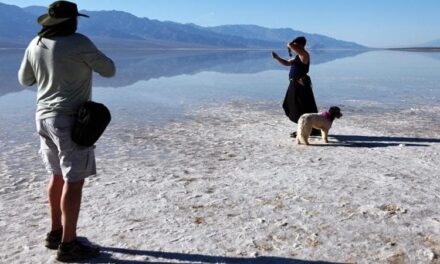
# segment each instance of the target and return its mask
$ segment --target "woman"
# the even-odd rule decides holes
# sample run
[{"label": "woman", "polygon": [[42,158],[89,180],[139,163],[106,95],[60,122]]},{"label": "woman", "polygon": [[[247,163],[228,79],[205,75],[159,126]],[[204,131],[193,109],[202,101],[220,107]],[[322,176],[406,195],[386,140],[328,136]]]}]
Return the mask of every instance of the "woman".
[{"label": "woman", "polygon": [[[283,108],[289,119],[295,123],[297,123],[300,116],[305,113],[314,113],[318,112],[312,89],[312,85],[310,77],[306,74],[309,72],[310,60],[310,54],[305,50],[306,38],[301,36],[296,38],[291,42],[287,44],[290,57],[293,50],[297,55],[292,59],[286,60],[282,58],[276,53],[272,51],[272,57],[283,65],[291,67],[289,74],[290,83],[283,103]],[[320,135],[320,131],[314,129],[311,135]],[[296,132],[292,132],[291,136],[296,138]]]}]

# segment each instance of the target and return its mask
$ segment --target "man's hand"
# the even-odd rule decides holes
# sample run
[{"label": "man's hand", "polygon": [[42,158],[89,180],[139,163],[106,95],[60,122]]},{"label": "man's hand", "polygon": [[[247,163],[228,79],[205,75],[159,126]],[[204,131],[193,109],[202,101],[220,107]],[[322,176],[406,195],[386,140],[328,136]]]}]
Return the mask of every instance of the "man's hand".
[{"label": "man's hand", "polygon": [[274,59],[278,59],[279,57],[279,56],[276,52],[272,51],[272,56]]}]

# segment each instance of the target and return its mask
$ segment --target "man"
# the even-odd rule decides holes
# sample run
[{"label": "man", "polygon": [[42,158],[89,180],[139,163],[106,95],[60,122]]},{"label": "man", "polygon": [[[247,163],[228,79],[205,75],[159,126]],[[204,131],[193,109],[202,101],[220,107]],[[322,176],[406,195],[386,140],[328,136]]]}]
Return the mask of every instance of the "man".
[{"label": "man", "polygon": [[[276,53],[272,51],[272,57],[285,66],[290,66],[289,78],[290,82],[283,104],[283,108],[286,114],[292,122],[297,123],[300,116],[305,113],[314,113],[318,112],[312,88],[312,83],[310,78],[308,75],[310,64],[310,55],[305,48],[307,42],[305,37],[301,36],[296,38],[291,42],[287,44],[287,47],[289,52],[289,56],[292,56],[290,51],[294,51],[297,55],[293,58],[286,60],[282,58]],[[312,135],[319,135],[321,134],[319,130],[313,129]],[[291,134],[292,137],[296,137],[296,131]]]},{"label": "man", "polygon": [[46,238],[46,247],[57,250],[57,259],[61,261],[79,261],[99,255],[99,248],[84,245],[77,240],[76,229],[80,208],[84,179],[96,173],[94,151],[93,147],[88,148],[79,146],[72,141],[71,134],[76,112],[80,105],[91,99],[92,79],[92,73],[96,72],[105,77],[112,77],[115,73],[115,67],[113,61],[100,52],[90,40],[83,35],[76,33],[78,16],[89,17],[79,13],[76,4],[66,1],[58,1],[51,4],[48,9],[48,13],[38,17],[38,23],[43,26],[38,35],[32,40],[27,48],[18,74],[19,82],[24,86],[31,86],[36,83],[38,87],[37,98],[36,125],[40,138],[40,153],[47,169],[51,175],[48,187],[49,206],[51,219],[51,229]]}]

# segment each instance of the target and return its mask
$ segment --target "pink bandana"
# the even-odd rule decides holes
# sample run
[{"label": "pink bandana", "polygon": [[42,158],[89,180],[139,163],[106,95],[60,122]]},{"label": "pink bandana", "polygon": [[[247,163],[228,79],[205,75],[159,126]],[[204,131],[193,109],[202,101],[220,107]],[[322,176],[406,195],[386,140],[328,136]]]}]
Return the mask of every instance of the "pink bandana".
[{"label": "pink bandana", "polygon": [[321,115],[326,119],[330,121],[331,121],[330,113],[328,112],[322,112],[322,114]]}]

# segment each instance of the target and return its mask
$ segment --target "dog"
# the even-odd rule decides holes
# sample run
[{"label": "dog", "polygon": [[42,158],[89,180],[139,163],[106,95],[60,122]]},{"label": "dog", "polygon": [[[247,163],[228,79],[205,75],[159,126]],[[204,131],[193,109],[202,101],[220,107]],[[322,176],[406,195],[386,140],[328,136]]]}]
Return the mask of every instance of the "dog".
[{"label": "dog", "polygon": [[296,140],[298,144],[305,143],[303,144],[309,145],[308,139],[313,128],[321,130],[321,135],[324,142],[328,144],[328,133],[330,129],[335,118],[341,118],[342,114],[340,108],[336,106],[331,106],[328,112],[318,113],[308,113],[301,115],[298,121],[297,136]]}]

